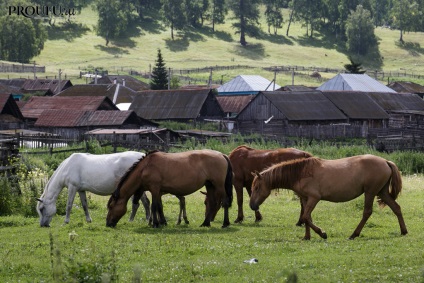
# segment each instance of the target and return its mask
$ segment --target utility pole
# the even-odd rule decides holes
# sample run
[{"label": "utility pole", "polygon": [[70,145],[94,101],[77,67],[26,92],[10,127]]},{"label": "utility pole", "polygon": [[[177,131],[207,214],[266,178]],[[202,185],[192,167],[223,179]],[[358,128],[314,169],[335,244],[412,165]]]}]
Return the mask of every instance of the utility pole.
[{"label": "utility pole", "polygon": [[58,82],[58,88],[57,93],[54,94],[56,94],[60,92],[61,92],[61,78],[62,70],[60,69],[59,68],[58,79],[59,77]]},{"label": "utility pole", "polygon": [[34,60],[33,64],[33,68],[34,80],[36,79],[36,63]]}]

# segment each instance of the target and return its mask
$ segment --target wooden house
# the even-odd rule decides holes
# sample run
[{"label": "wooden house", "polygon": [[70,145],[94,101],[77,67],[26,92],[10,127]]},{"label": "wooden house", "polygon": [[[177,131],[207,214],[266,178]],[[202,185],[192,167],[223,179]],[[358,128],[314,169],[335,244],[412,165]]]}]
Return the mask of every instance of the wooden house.
[{"label": "wooden house", "polygon": [[6,80],[4,79],[0,81],[1,84],[12,86],[18,88],[25,93],[44,93],[47,95],[54,95],[72,86],[71,80],[46,79],[14,79]]},{"label": "wooden house", "polygon": [[408,93],[395,93],[377,92],[371,92],[366,93],[389,114],[389,128],[424,128],[424,103],[423,99],[416,94]]},{"label": "wooden house", "polygon": [[56,95],[62,97],[88,96],[93,96],[108,97],[114,104],[125,103],[131,103],[137,94],[137,92],[123,85],[119,84],[83,84],[81,85],[75,85]]},{"label": "wooden house", "polygon": [[328,99],[340,110],[348,117],[347,123],[354,125],[360,125],[369,128],[384,128],[388,127],[389,116],[386,111],[364,92],[350,91],[322,91],[323,95]]},{"label": "wooden house", "polygon": [[17,129],[22,127],[24,120],[24,118],[15,100],[14,99],[12,94],[0,94],[0,129],[4,130],[11,129]]},{"label": "wooden house", "polygon": [[348,119],[336,106],[319,91],[308,91],[304,92],[298,91],[294,92],[282,91],[274,92],[260,92],[238,115],[236,119],[239,131],[243,133],[254,133],[278,135],[282,135],[290,130],[290,128],[298,128],[311,126],[347,123]]},{"label": "wooden house", "polygon": [[210,89],[178,90],[154,90],[139,92],[130,106],[129,110],[134,110],[139,116],[149,120],[163,121],[170,120],[182,122],[199,121],[203,121],[209,119],[221,119],[224,117],[224,113],[216,98],[214,92]]},{"label": "wooden house", "polygon": [[399,93],[414,93],[418,95],[422,98],[424,98],[424,86],[421,85],[413,82],[395,81],[396,82],[392,82],[387,86]]}]

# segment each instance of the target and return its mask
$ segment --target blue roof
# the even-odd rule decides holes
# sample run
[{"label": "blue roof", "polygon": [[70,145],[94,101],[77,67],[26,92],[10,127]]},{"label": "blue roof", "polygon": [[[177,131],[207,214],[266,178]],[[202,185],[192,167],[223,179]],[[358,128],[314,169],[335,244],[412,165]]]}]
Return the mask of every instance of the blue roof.
[{"label": "blue roof", "polygon": [[328,90],[334,90],[341,91],[345,90],[350,91],[376,92],[383,92],[394,93],[395,91],[374,79],[365,74],[339,74],[323,84],[316,89],[323,91]]},{"label": "blue roof", "polygon": [[247,94],[255,94],[260,91],[272,91],[282,88],[278,85],[261,76],[257,75],[240,75],[228,82],[217,88],[218,93],[221,94],[225,93],[230,94],[240,93]]}]

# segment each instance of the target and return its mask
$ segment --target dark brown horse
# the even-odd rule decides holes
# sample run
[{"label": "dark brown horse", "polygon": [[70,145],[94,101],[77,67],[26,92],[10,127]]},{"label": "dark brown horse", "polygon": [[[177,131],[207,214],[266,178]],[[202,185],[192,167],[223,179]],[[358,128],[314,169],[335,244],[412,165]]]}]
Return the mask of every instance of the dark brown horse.
[{"label": "dark brown horse", "polygon": [[196,150],[178,153],[166,153],[157,151],[150,153],[138,162],[134,164],[122,178],[115,191],[110,198],[107,206],[108,210],[106,225],[110,227],[114,227],[126,212],[128,199],[138,191],[150,191],[152,198],[151,212],[153,219],[153,227],[159,227],[158,217],[163,223],[165,219],[161,202],[161,195],[167,193],[179,196],[189,195],[204,186],[206,187],[208,201],[207,212],[204,222],[201,226],[209,226],[212,219],[212,211],[218,210],[221,203],[224,208],[224,218],[223,227],[227,227],[230,223],[229,222],[228,210],[231,205],[232,199],[232,169],[231,164],[227,156],[217,151],[209,150]]},{"label": "dark brown horse", "polygon": [[[250,197],[251,193],[251,188],[253,180],[252,172],[261,171],[269,167],[274,164],[289,160],[305,158],[311,157],[312,155],[306,152],[293,148],[282,148],[270,150],[262,150],[254,149],[245,145],[237,147],[228,155],[232,165],[234,174],[233,183],[237,195],[238,215],[234,223],[242,222],[244,220],[243,205],[243,187],[245,187]],[[257,222],[262,220],[262,216],[258,209],[255,213],[255,221]],[[299,221],[297,225],[301,224]]]},{"label": "dark brown horse", "polygon": [[317,203],[321,200],[333,202],[345,202],[358,197],[364,193],[365,198],[364,207],[362,219],[350,238],[358,237],[366,222],[372,213],[373,201],[376,196],[380,206],[388,205],[397,217],[402,235],[407,234],[407,229],[399,206],[395,200],[402,189],[402,182],[399,170],[394,163],[373,155],[362,155],[334,160],[325,160],[313,157],[307,159],[290,161],[277,164],[257,174],[253,182],[250,206],[252,210],[256,210],[270,194],[271,190],[277,188],[283,188],[292,190],[300,196],[304,206],[302,220],[305,224],[305,239],[310,240],[310,227],[323,238],[327,239],[327,234],[312,222],[311,214]]}]

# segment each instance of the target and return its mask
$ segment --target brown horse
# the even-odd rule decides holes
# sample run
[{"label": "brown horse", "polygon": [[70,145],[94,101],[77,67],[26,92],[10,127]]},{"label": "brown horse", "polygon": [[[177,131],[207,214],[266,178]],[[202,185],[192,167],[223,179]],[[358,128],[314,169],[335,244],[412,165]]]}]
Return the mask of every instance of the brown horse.
[{"label": "brown horse", "polygon": [[307,159],[284,162],[273,166],[256,175],[253,182],[252,193],[250,200],[250,206],[252,210],[256,210],[270,194],[271,190],[277,188],[283,188],[292,190],[300,196],[304,206],[302,220],[305,224],[305,240],[310,240],[310,227],[323,238],[327,239],[327,234],[318,227],[312,223],[311,213],[320,199],[332,202],[346,202],[364,194],[365,199],[362,219],[350,238],[358,237],[366,222],[372,213],[373,201],[376,195],[380,206],[388,205],[397,217],[402,235],[407,234],[407,229],[399,206],[395,200],[402,189],[402,182],[399,170],[394,163],[373,155],[361,155],[335,160],[325,160],[313,157]]},{"label": "brown horse", "polygon": [[[293,148],[282,148],[270,150],[262,150],[254,149],[245,145],[237,147],[228,155],[232,165],[234,174],[233,183],[237,195],[238,215],[234,223],[242,222],[244,220],[243,205],[243,187],[245,187],[250,197],[253,179],[252,172],[261,171],[274,164],[289,160],[305,158],[311,157],[312,155],[306,152]],[[257,222],[262,220],[262,216],[258,209],[255,213],[255,221]],[[299,221],[297,225],[301,224]]]},{"label": "brown horse", "polygon": [[[115,227],[120,218],[126,213],[128,200],[132,195],[138,191],[150,191],[152,198],[151,214],[153,218],[153,227],[159,227],[159,224],[166,224],[161,201],[161,195],[167,193],[179,196],[189,195],[204,186],[206,187],[208,201],[207,212],[204,222],[201,226],[205,226],[209,227],[212,219],[212,211],[218,210],[221,203],[224,208],[224,218],[223,227],[229,226],[229,221],[228,210],[232,202],[232,169],[231,164],[227,156],[217,151],[209,150],[196,150],[178,153],[167,153],[155,151],[147,155],[137,163],[135,163],[121,179],[115,191],[110,198],[107,206],[108,210],[106,225],[110,227]],[[159,223],[158,218],[163,222]]]}]

